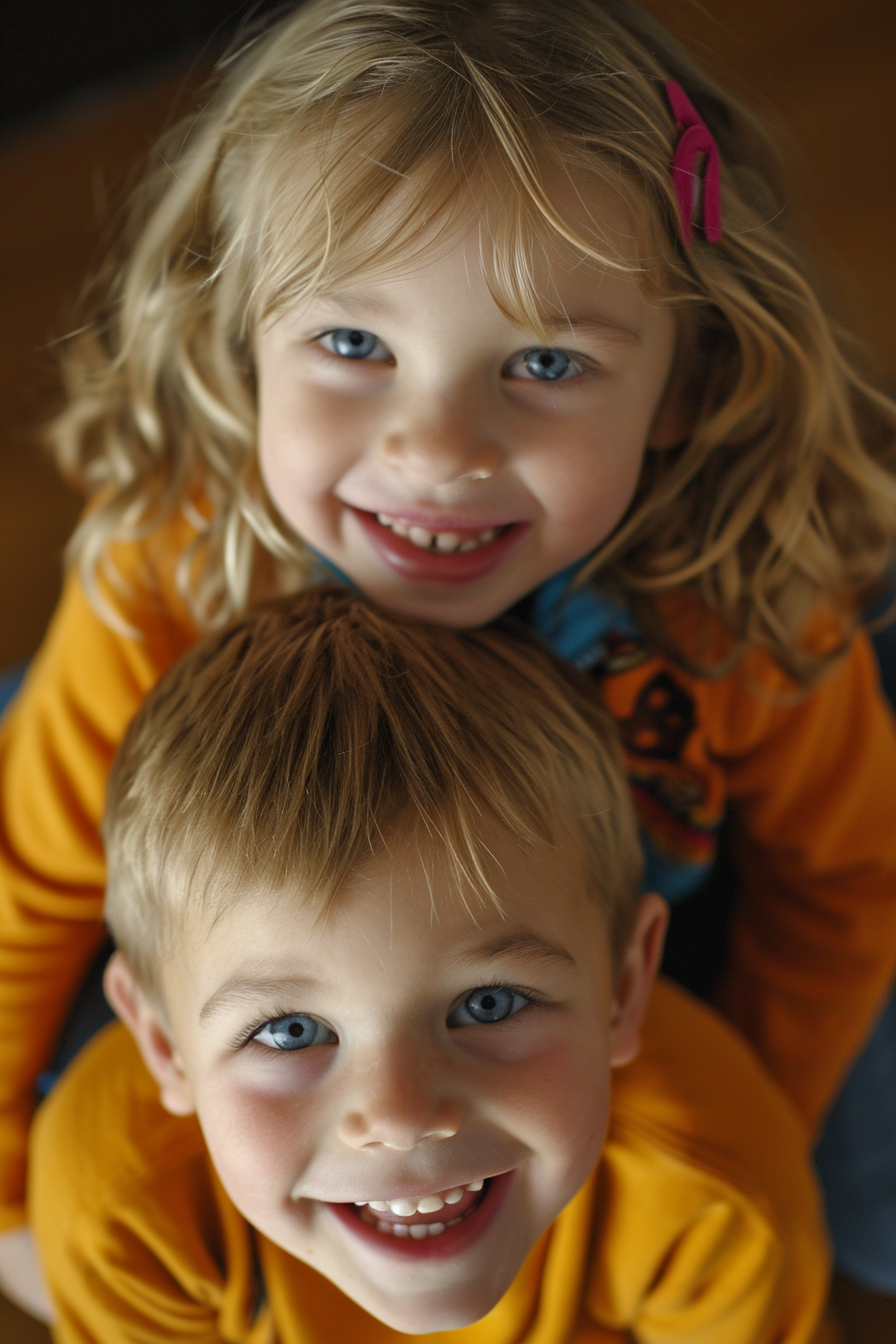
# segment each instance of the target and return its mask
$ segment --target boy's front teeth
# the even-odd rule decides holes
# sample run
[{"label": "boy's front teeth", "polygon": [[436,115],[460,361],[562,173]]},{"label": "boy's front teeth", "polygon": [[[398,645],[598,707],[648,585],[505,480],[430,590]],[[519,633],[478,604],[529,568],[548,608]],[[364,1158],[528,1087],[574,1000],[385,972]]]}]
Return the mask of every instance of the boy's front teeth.
[{"label": "boy's front teeth", "polygon": [[438,551],[442,553],[467,552],[491,541],[497,537],[499,530],[493,527],[484,529],[475,537],[464,538],[454,531],[434,532],[417,525],[412,525],[381,513],[376,515],[377,521],[383,526],[387,527],[397,535],[406,539],[419,548]]},{"label": "boy's front teeth", "polygon": [[482,1189],[484,1182],[478,1179],[465,1187],[459,1187],[448,1191],[443,1194],[430,1194],[417,1199],[400,1198],[389,1201],[355,1201],[358,1206],[368,1205],[372,1210],[380,1213],[391,1212],[394,1216],[408,1217],[420,1213],[428,1213],[440,1211],[444,1206],[458,1203],[463,1197],[465,1191],[476,1192]]}]

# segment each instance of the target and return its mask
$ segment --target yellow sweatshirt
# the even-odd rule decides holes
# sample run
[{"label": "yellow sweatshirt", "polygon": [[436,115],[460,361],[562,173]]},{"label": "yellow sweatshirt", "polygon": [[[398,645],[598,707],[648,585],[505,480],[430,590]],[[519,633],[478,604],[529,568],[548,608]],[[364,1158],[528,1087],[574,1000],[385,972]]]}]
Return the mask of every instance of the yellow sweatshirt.
[{"label": "yellow sweatshirt", "polygon": [[[807,1344],[820,1314],[826,1291],[826,1245],[800,1123],[750,1051],[718,1016],[667,982],[657,983],[638,1060],[614,1073],[609,1137],[595,1172],[529,1255],[509,1291],[485,1318],[467,1328],[426,1335],[433,1344],[659,1344]],[[372,1317],[319,1274],[252,1230],[217,1181],[196,1119],[168,1115],[129,1035],[116,1023],[87,1046],[39,1111],[33,1133],[30,1213],[46,1278],[58,1312],[56,1344],[148,1344],[171,1340],[252,1344],[400,1344],[408,1339]]]},{"label": "yellow sweatshirt", "polygon": [[[700,854],[701,842],[730,800],[738,823],[738,859],[744,885],[735,920],[731,963],[720,990],[719,1005],[749,1039],[809,1126],[817,1122],[867,1032],[896,969],[896,729],[880,691],[871,646],[861,637],[835,672],[801,700],[766,656],[753,651],[734,674],[716,681],[690,675],[654,656],[604,677],[602,692],[623,733],[643,824],[673,851]],[[0,726],[0,1232],[23,1221],[27,1135],[37,1077],[46,1066],[71,1002],[103,937],[101,921],[104,866],[99,830],[108,767],[128,723],[156,679],[198,636],[175,587],[174,563],[194,536],[188,521],[178,516],[141,543],[115,548],[113,557],[130,591],[105,593],[122,617],[142,632],[137,639],[109,628],[90,606],[76,573],[69,575],[59,608],[20,695]],[[664,733],[675,748],[664,755]]]}]

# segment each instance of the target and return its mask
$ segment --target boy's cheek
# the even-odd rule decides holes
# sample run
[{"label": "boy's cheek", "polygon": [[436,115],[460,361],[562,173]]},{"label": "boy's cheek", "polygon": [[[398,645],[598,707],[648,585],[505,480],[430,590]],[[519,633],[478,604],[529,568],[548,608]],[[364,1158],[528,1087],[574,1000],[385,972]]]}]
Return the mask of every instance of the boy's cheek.
[{"label": "boy's cheek", "polygon": [[494,1100],[507,1110],[524,1116],[546,1133],[556,1129],[563,1132],[580,1126],[583,1109],[603,1108],[608,1098],[610,1073],[607,1048],[601,1043],[584,1043],[584,1048],[574,1041],[564,1042],[555,1040],[545,1042],[542,1048],[528,1051],[516,1058],[507,1056],[493,1060],[496,1065]]},{"label": "boy's cheek", "polygon": [[238,1203],[243,1203],[236,1193],[243,1190],[280,1202],[301,1174],[304,1154],[311,1138],[312,1118],[308,1102],[295,1087],[291,1089],[241,1085],[199,1094],[197,1110],[210,1155],[225,1186]]}]

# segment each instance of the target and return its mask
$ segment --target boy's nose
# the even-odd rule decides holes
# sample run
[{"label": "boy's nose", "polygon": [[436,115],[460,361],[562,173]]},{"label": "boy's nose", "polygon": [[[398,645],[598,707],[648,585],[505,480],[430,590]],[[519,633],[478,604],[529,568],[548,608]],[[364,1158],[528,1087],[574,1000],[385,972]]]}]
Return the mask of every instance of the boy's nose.
[{"label": "boy's nose", "polygon": [[380,458],[389,469],[415,479],[425,486],[447,485],[463,479],[483,479],[494,475],[501,467],[504,455],[499,445],[485,433],[472,416],[454,414],[444,408],[434,408],[427,415],[419,407],[417,413],[384,428],[378,447]]},{"label": "boy's nose", "polygon": [[356,1150],[377,1145],[407,1152],[426,1140],[441,1140],[453,1137],[461,1128],[462,1118],[459,1104],[444,1092],[428,1085],[408,1069],[401,1069],[383,1060],[352,1093],[339,1124],[339,1133],[343,1142]]}]

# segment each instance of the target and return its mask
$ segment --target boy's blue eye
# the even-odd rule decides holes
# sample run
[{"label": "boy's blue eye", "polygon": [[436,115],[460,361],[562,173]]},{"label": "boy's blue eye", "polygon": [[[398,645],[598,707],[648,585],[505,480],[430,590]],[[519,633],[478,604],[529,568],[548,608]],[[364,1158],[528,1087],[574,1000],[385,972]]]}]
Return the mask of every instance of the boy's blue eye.
[{"label": "boy's blue eye", "polygon": [[448,1020],[449,1026],[462,1026],[474,1024],[490,1024],[502,1021],[518,1012],[530,1002],[527,997],[507,987],[501,986],[488,986],[473,990],[453,1012]]},{"label": "boy's blue eye", "polygon": [[293,1014],[266,1022],[254,1035],[252,1039],[263,1045],[280,1050],[296,1051],[314,1045],[332,1043],[337,1039],[331,1030],[312,1017],[304,1014]]},{"label": "boy's blue eye", "polygon": [[355,360],[369,359],[380,346],[381,352],[377,358],[388,359],[388,353],[375,334],[359,329],[342,328],[326,332],[320,339],[327,349],[344,358]]},{"label": "boy's blue eye", "polygon": [[566,351],[554,348],[535,348],[525,351],[521,356],[524,366],[531,377],[543,381],[558,381],[580,371]]}]

